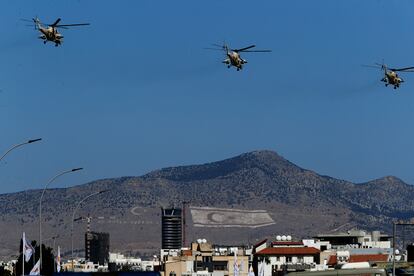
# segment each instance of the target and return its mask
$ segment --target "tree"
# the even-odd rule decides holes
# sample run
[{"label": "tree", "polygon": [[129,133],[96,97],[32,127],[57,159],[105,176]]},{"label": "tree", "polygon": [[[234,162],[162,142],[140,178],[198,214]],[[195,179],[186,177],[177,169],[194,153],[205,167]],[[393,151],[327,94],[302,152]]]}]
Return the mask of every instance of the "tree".
[{"label": "tree", "polygon": [[4,267],[5,266],[0,266],[0,276],[12,276],[12,274],[9,270],[5,270]]},{"label": "tree", "polygon": [[[49,247],[46,247],[43,243],[42,248],[42,262],[41,275],[51,276],[54,271],[54,264],[55,266],[54,260],[53,249]],[[29,275],[30,271],[40,258],[40,247],[38,246],[36,241],[32,241],[31,244],[35,250],[35,252],[28,261],[26,259],[24,270],[24,275]],[[18,276],[22,275],[22,240],[20,240],[20,251],[18,260],[16,264],[16,275]]]}]

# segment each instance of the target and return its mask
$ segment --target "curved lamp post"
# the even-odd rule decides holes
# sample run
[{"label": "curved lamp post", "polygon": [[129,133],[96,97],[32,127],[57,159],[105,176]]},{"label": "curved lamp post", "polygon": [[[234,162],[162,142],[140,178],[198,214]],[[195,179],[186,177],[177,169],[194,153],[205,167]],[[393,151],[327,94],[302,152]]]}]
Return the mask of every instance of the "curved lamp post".
[{"label": "curved lamp post", "polygon": [[82,168],[76,168],[70,170],[64,171],[51,178],[45,186],[42,192],[39,203],[39,235],[40,255],[40,269],[42,266],[42,222],[42,199],[47,188],[54,180],[63,175],[69,173],[75,172],[84,169]]},{"label": "curved lamp post", "polygon": [[82,200],[78,202],[74,210],[72,215],[71,228],[71,249],[72,267],[72,271],[74,271],[74,253],[73,236],[73,232],[75,216],[76,211],[77,211],[82,203],[91,197],[92,197],[106,192],[110,190],[104,190],[100,191],[90,194],[82,199]]},{"label": "curved lamp post", "polygon": [[40,138],[36,139],[32,139],[27,141],[26,142],[15,145],[8,150],[0,157],[0,161],[10,152],[15,149],[24,145],[33,143],[39,141],[43,140]]}]

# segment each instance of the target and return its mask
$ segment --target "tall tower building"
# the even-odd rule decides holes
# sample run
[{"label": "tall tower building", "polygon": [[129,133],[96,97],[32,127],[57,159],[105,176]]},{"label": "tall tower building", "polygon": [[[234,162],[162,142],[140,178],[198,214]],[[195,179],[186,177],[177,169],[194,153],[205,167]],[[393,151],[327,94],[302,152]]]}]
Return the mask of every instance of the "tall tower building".
[{"label": "tall tower building", "polygon": [[176,208],[164,209],[162,207],[162,249],[180,249],[182,244],[182,211],[180,208]]},{"label": "tall tower building", "polygon": [[85,259],[94,263],[94,264],[98,264],[103,265],[108,263],[109,259],[109,233],[87,232],[85,234]]}]

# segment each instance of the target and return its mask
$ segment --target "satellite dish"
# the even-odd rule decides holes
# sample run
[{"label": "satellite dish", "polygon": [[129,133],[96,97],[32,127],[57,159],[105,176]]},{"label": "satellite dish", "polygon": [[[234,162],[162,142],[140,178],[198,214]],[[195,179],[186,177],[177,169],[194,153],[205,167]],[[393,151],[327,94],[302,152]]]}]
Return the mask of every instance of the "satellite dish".
[{"label": "satellite dish", "polygon": [[282,241],[286,241],[287,239],[287,238],[284,234],[282,237]]},{"label": "satellite dish", "polygon": [[207,240],[206,239],[202,239],[202,243],[207,243]]},{"label": "satellite dish", "polygon": [[293,238],[289,235],[286,237],[288,241],[291,241],[292,239]]},{"label": "satellite dish", "polygon": [[276,238],[277,241],[281,241],[282,237],[279,235],[277,235]]}]

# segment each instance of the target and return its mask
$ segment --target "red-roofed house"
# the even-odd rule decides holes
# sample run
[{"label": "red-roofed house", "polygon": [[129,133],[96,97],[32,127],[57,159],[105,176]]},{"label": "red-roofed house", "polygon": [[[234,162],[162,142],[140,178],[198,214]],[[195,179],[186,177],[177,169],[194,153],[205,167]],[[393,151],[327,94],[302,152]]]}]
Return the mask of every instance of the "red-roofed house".
[{"label": "red-roofed house", "polygon": [[269,255],[315,255],[315,254],[319,255],[320,250],[317,249],[312,247],[270,247],[262,250],[256,253],[256,254]]},{"label": "red-roofed house", "polygon": [[273,275],[279,271],[287,270],[288,271],[295,271],[309,269],[316,266],[319,262],[320,250],[312,247],[284,246],[280,246],[276,247],[269,247],[262,250],[256,253],[254,257],[254,261],[258,272],[260,267],[257,266],[262,266],[261,269],[264,269],[264,275]]},{"label": "red-roofed house", "polygon": [[349,263],[358,262],[387,262],[389,257],[387,254],[369,254],[365,255],[350,255],[349,262]]},{"label": "red-roofed house", "polygon": [[388,254],[356,254],[352,255],[349,255],[347,259],[346,260],[340,259],[342,260],[338,260],[338,255],[330,255],[328,260],[327,261],[327,265],[331,267],[333,267],[339,264],[351,263],[362,262],[376,263],[379,262],[388,262],[389,256]]},{"label": "red-roofed house", "polygon": [[258,252],[267,247],[267,239],[264,239],[253,246],[253,253],[254,253]]},{"label": "red-roofed house", "polygon": [[337,255],[330,255],[328,260],[327,263],[328,266],[333,267],[336,265],[337,265]]}]

